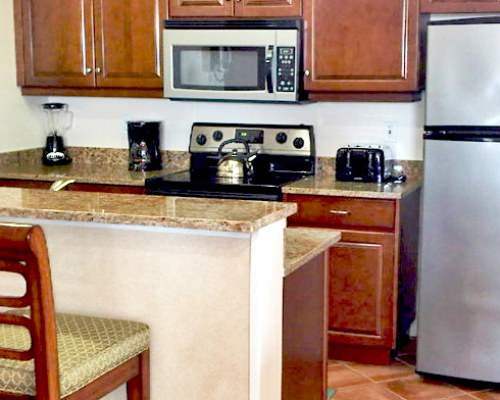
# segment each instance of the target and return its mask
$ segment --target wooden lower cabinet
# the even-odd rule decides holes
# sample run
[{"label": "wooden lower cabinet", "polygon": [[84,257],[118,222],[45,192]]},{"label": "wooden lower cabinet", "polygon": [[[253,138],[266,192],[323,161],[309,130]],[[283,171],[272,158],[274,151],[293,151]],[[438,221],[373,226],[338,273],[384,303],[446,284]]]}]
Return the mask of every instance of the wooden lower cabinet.
[{"label": "wooden lower cabinet", "polygon": [[421,13],[465,13],[488,12],[500,12],[500,0],[421,0],[420,3]]},{"label": "wooden lower cabinet", "polygon": [[104,184],[78,183],[73,183],[68,186],[68,191],[76,191],[99,192],[109,193],[126,194],[146,194],[143,186],[116,185]]},{"label": "wooden lower cabinet", "polygon": [[298,212],[287,220],[290,226],[306,226],[339,229],[343,232],[341,241],[329,249],[328,258],[329,278],[328,295],[329,299],[328,322],[329,358],[375,364],[389,364],[397,347],[408,339],[409,327],[415,316],[419,207],[420,190],[418,190],[402,199],[388,200],[326,196],[284,194],[284,201],[298,203]]},{"label": "wooden lower cabinet", "polygon": [[46,181],[28,180],[6,179],[0,179],[0,187],[26,188],[27,189],[43,189],[48,190],[53,182]]},{"label": "wooden lower cabinet", "polygon": [[[80,183],[72,183],[62,190],[76,191],[99,192],[126,194],[145,194],[143,186],[114,185],[104,184]],[[0,187],[10,187],[32,189],[36,189],[49,190],[53,182],[49,181],[24,180],[18,179],[0,179]]]},{"label": "wooden lower cabinet", "polygon": [[332,345],[330,351],[330,356],[339,359],[356,359],[356,361],[386,363],[390,362],[390,352],[395,346],[395,330],[396,310],[395,301],[397,290],[397,274],[395,266],[395,245],[396,239],[394,233],[342,231],[342,240],[329,250],[329,299],[328,328],[329,341]]}]

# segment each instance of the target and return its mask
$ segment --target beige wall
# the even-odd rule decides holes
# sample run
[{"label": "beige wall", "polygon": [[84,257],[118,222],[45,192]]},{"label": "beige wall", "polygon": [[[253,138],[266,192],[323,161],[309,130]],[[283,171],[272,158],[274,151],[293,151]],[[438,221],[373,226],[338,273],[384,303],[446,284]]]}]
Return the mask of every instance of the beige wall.
[{"label": "beige wall", "polygon": [[13,6],[13,0],[0,0],[0,151],[7,151],[24,149],[40,146],[43,140],[43,136],[40,131],[39,124],[35,116],[36,105],[41,102],[44,98],[33,97],[29,98],[21,96],[20,91],[16,84],[15,50],[14,45]]}]

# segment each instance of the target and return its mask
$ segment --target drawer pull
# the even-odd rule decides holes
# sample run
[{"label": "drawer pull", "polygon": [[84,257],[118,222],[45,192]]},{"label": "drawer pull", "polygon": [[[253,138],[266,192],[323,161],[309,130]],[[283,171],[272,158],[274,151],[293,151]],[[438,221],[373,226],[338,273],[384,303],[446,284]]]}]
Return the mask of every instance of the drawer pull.
[{"label": "drawer pull", "polygon": [[351,214],[350,213],[349,211],[341,210],[331,210],[328,212],[335,215],[339,215],[344,216]]}]

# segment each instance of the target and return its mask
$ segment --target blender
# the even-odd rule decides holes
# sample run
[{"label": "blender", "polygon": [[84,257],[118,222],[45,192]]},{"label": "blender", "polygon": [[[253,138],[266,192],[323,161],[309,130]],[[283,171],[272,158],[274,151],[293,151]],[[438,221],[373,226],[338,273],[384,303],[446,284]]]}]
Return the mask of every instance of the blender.
[{"label": "blender", "polygon": [[63,103],[46,103],[42,105],[43,117],[42,115],[44,128],[47,135],[45,147],[43,151],[42,161],[44,165],[62,165],[69,164],[72,160],[68,155],[65,149],[62,135],[71,127],[73,114],[68,109],[68,105]]}]

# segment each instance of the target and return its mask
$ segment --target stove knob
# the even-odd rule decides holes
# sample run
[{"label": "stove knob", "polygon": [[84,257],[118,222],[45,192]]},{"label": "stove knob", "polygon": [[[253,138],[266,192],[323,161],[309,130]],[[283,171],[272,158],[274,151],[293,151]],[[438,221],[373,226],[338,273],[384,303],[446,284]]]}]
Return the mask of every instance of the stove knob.
[{"label": "stove knob", "polygon": [[207,138],[205,134],[198,134],[196,138],[196,140],[197,144],[201,146],[205,144],[207,142]]},{"label": "stove knob", "polygon": [[297,137],[293,142],[293,144],[296,149],[300,149],[303,148],[305,143],[303,138]]},{"label": "stove knob", "polygon": [[284,144],[287,140],[287,134],[284,132],[279,132],[276,136],[276,141],[280,144]]},{"label": "stove knob", "polygon": [[223,136],[223,133],[219,130],[215,130],[217,131],[214,131],[212,136],[214,141],[218,141],[217,142],[222,140]]}]

